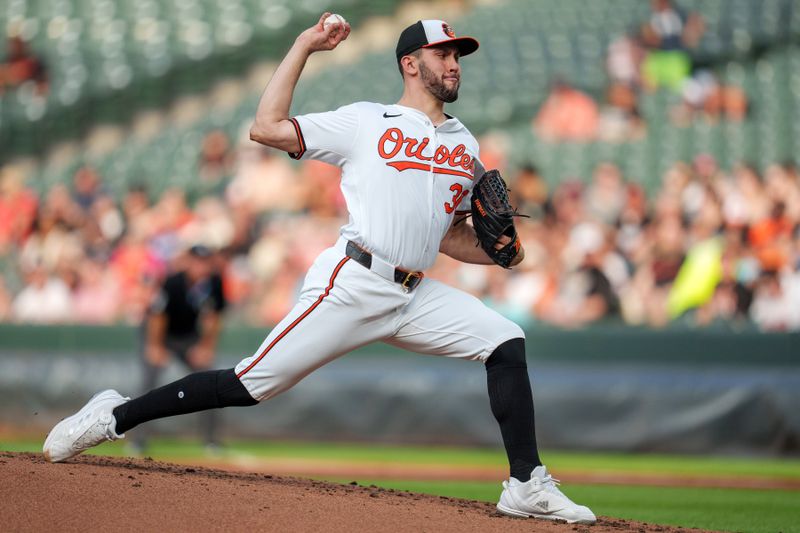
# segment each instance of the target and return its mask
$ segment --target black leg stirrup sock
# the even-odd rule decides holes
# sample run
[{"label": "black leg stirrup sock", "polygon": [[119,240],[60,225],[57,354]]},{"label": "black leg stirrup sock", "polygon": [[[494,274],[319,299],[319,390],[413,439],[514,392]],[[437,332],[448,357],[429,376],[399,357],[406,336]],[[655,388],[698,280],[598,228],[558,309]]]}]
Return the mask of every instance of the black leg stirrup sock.
[{"label": "black leg stirrup sock", "polygon": [[541,463],[538,453],[535,433],[533,400],[525,356],[524,339],[518,338],[507,341],[499,346],[486,361],[488,390],[491,409],[499,424],[510,467],[510,476],[523,482],[528,481],[533,469]]},{"label": "black leg stirrup sock", "polygon": [[211,409],[233,406],[250,406],[258,403],[250,394],[235,374],[234,369],[198,372],[174,382],[153,390],[114,409],[113,414],[116,420],[116,433],[121,434],[144,422],[156,419]]}]

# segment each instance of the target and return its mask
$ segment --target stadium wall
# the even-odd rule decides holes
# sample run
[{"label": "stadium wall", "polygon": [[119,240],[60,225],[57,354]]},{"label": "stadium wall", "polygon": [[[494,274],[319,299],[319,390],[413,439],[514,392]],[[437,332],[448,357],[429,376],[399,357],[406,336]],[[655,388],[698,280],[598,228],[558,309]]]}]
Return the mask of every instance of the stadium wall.
[{"label": "stadium wall", "polygon": [[[800,335],[708,329],[655,331],[607,325],[572,332],[540,327],[527,329],[529,366],[537,407],[537,429],[542,446],[567,449],[701,453],[750,453],[784,455],[800,452]],[[485,372],[480,364],[413,355],[379,343],[359,350],[315,372],[291,391],[261,406],[225,411],[226,436],[484,445],[495,446],[502,444],[485,395]],[[0,333],[0,425],[32,432],[47,430],[55,421],[79,407],[87,397],[102,388],[113,387],[130,396],[139,393],[140,370],[136,348],[137,330],[131,327],[47,327],[2,325]],[[222,337],[218,367],[231,366],[258,346],[266,330],[230,327]],[[197,421],[191,416],[155,424],[165,433],[191,433]],[[164,373],[164,382],[178,377],[186,370],[175,364]]]}]

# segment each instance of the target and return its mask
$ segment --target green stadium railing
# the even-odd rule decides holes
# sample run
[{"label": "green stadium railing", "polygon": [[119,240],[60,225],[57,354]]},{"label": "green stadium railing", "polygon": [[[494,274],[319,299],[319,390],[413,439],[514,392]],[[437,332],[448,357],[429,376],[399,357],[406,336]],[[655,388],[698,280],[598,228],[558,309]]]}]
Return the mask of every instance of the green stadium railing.
[{"label": "green stadium railing", "polygon": [[[800,333],[760,333],[749,327],[740,330],[730,326],[695,328],[678,325],[658,330],[623,325],[613,321],[575,330],[564,330],[543,325],[534,325],[526,329],[528,357],[533,361],[594,362],[607,360],[662,364],[700,365],[720,363],[765,366],[800,366],[797,349],[800,344]],[[0,324],[0,357],[5,353],[47,353],[67,355],[84,353],[129,354],[137,352],[139,328],[132,326],[85,326],[81,325],[45,326]],[[227,326],[220,339],[219,350],[221,354],[248,357],[261,343],[270,329],[238,326]],[[358,350],[354,355],[399,354],[404,352],[384,344],[378,343]]]}]

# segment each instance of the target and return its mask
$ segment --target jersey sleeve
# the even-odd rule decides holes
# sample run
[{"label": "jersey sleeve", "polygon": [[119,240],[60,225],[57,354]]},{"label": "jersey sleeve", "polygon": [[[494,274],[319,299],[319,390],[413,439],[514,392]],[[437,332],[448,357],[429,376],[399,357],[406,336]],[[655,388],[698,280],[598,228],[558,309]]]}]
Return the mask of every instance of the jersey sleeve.
[{"label": "jersey sleeve", "polygon": [[290,119],[295,129],[300,147],[299,152],[288,154],[294,159],[315,159],[341,167],[347,159],[351,157],[360,123],[359,110],[357,104],[350,104],[334,111],[301,115],[294,117]]}]

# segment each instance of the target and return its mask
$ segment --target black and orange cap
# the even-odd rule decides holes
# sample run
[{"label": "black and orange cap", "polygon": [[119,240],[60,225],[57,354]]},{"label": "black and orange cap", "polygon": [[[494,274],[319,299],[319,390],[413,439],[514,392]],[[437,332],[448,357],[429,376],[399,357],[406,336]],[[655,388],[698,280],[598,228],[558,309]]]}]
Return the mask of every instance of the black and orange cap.
[{"label": "black and orange cap", "polygon": [[457,37],[451,26],[443,20],[420,20],[403,30],[398,40],[396,51],[396,55],[398,62],[402,57],[422,48],[431,47],[443,44],[454,44],[458,49],[462,57],[475,52],[479,47],[479,43],[475,38],[467,36]]}]

